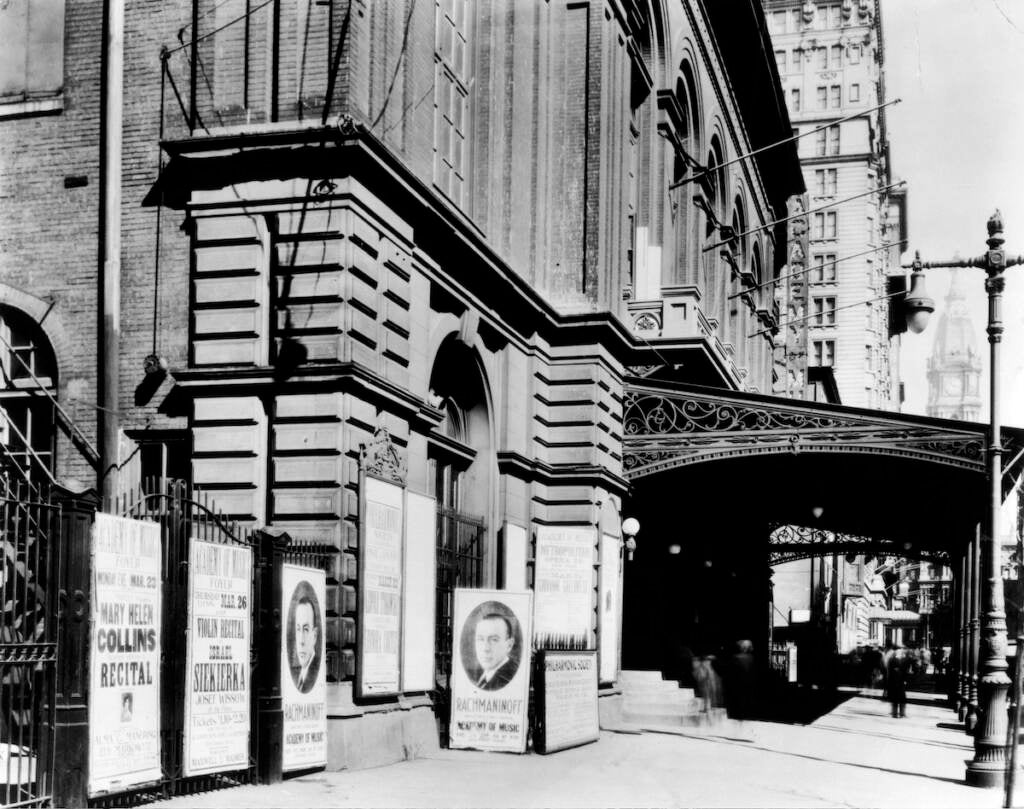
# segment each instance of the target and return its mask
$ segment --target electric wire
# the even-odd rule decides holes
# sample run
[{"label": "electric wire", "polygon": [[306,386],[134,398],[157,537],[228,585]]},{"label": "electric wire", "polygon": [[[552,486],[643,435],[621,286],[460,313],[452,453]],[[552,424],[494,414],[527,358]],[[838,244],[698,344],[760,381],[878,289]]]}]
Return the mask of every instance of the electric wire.
[{"label": "electric wire", "polygon": [[375,129],[386,111],[397,79],[400,68],[404,60],[408,44],[411,25],[411,18],[416,6],[416,0],[411,0],[405,22],[402,41],[395,67],[381,107],[370,126],[371,130]]},{"label": "electric wire", "polygon": [[818,312],[812,313],[802,317],[788,320],[778,324],[776,326],[760,330],[748,336],[753,337],[780,329],[783,327],[802,322],[815,317],[824,317],[839,311],[874,302],[889,299],[901,295],[907,295],[907,290],[899,290],[899,291],[853,303]]},{"label": "electric wire", "polygon": [[901,246],[909,242],[908,238],[899,241],[887,243],[875,248],[828,261],[790,273],[784,274],[765,282],[746,288],[739,292],[730,295],[726,298],[731,300],[757,290],[777,283],[782,280],[805,274],[814,270],[820,269],[866,255],[883,251],[895,246]]},{"label": "electric wire", "polygon": [[265,0],[263,2],[241,15],[212,30],[201,35],[188,42],[183,42],[184,33],[190,25],[183,26],[178,32],[178,39],[181,44],[174,48],[168,49],[169,55],[185,49],[196,43],[200,42],[253,15],[258,11],[276,1],[277,0]]}]

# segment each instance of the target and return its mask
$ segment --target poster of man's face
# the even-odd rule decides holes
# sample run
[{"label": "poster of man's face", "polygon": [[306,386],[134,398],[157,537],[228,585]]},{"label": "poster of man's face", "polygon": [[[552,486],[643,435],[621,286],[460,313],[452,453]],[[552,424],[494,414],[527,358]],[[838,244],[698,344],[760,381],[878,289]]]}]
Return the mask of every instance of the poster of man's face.
[{"label": "poster of man's face", "polygon": [[286,626],[286,640],[290,672],[296,687],[301,693],[308,693],[316,683],[321,663],[321,633],[319,601],[311,584],[303,579],[296,586],[291,597]]},{"label": "poster of man's face", "polygon": [[518,671],[522,647],[522,634],[518,621],[507,605],[497,601],[487,601],[477,606],[470,615],[464,626],[460,644],[463,667],[472,685],[483,690],[499,690],[509,683]]}]

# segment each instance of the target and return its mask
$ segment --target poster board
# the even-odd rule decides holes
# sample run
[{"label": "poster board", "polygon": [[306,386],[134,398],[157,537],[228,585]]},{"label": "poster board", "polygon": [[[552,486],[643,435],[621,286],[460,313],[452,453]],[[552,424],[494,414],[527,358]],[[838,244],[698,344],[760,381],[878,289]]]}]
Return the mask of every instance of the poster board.
[{"label": "poster board", "polygon": [[537,679],[535,693],[537,702],[535,748],[540,753],[549,753],[596,741],[600,735],[598,700],[598,661],[596,651],[568,651],[544,650],[537,653]]},{"label": "poster board", "polygon": [[524,590],[528,588],[527,576],[528,544],[527,532],[525,528],[514,523],[505,521],[502,536],[503,542],[502,547],[503,555],[502,559],[504,575],[504,587],[508,590]]},{"label": "poster board", "polygon": [[253,552],[249,546],[214,543],[192,538],[189,551],[188,627],[187,633],[183,772],[187,777],[248,768],[251,727],[250,702],[250,662]]},{"label": "poster board", "polygon": [[89,664],[90,694],[88,713],[89,731],[88,796],[127,790],[162,779],[160,739],[160,661],[162,642],[162,609],[161,536],[159,523],[124,518],[97,512],[91,538],[92,572],[92,605]]},{"label": "poster board", "polygon": [[450,732],[450,747],[522,753],[526,750],[531,641],[531,593],[457,588],[454,593],[452,688]]},{"label": "poster board", "polygon": [[536,526],[536,541],[534,588],[535,597],[534,620],[535,641],[539,649],[551,644],[563,647],[592,648],[592,602],[596,529],[591,526]]},{"label": "poster board", "polygon": [[360,529],[358,593],[358,645],[356,693],[360,698],[397,694],[400,690],[400,662],[403,577],[404,487],[373,477],[363,475],[361,489],[362,495]]},{"label": "poster board", "polygon": [[404,574],[405,593],[403,602],[402,649],[402,692],[429,691],[435,687],[434,678],[435,659],[434,655],[436,595],[436,502],[434,498],[406,491]]},{"label": "poster board", "polygon": [[288,771],[325,766],[327,761],[326,698],[326,573],[322,570],[285,563],[282,567],[282,589],[281,616],[284,621],[281,652],[281,689],[283,716],[283,740],[282,769]]},{"label": "poster board", "polygon": [[599,681],[609,683],[615,681],[617,676],[620,611],[619,610],[620,590],[621,541],[617,536],[602,533],[600,551],[599,604],[598,616],[599,626]]}]

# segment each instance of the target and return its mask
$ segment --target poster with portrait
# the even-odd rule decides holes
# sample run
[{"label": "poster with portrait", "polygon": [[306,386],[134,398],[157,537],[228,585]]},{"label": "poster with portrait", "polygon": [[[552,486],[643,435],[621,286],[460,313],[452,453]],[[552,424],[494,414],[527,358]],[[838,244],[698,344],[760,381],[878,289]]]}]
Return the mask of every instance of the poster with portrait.
[{"label": "poster with portrait", "polygon": [[360,697],[394,694],[400,691],[400,656],[401,646],[404,488],[374,477],[364,476],[362,490],[358,610],[358,650],[356,692]]},{"label": "poster with portrait", "polygon": [[601,682],[612,682],[616,680],[618,663],[620,576],[621,558],[621,540],[616,536],[603,533],[601,537],[600,556],[601,563],[599,582],[599,627],[600,631],[599,644],[599,673]]},{"label": "poster with portrait", "polygon": [[93,565],[90,670],[88,791],[90,796],[126,790],[161,779],[160,726],[161,584],[161,536],[159,523],[97,513],[92,534],[92,561]]},{"label": "poster with portrait", "polygon": [[249,761],[250,723],[250,649],[251,627],[252,549],[247,546],[212,543],[193,538],[190,545],[184,742],[184,775],[190,776],[247,768]]},{"label": "poster with portrait", "polygon": [[326,574],[323,570],[284,563],[282,567],[282,599],[281,614],[284,620],[281,666],[281,689],[283,713],[283,771],[289,771],[325,766],[327,757],[325,635],[326,609]]},{"label": "poster with portrait", "polygon": [[535,603],[534,611],[535,639],[539,649],[549,645],[574,648],[592,648],[592,606],[596,535],[596,528],[588,526],[546,526],[538,525],[536,530],[535,571],[534,583]]},{"label": "poster with portrait", "polygon": [[452,688],[450,731],[450,747],[525,753],[527,737],[527,715],[530,673],[532,593],[496,590],[457,589],[454,593]]}]

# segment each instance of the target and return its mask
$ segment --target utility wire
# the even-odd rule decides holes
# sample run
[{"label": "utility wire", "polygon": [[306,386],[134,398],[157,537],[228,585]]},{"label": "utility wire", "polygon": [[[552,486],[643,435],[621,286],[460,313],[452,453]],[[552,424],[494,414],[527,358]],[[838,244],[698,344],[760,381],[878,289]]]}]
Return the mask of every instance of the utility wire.
[{"label": "utility wire", "polygon": [[875,248],[828,261],[817,265],[782,275],[758,285],[746,288],[740,292],[729,295],[728,299],[733,299],[778,282],[779,281],[805,274],[814,270],[823,268],[866,255],[883,251],[894,246],[902,246],[910,240],[904,239],[897,242],[888,243]]},{"label": "utility wire", "polygon": [[842,123],[894,104],[901,103],[902,99],[897,98],[865,110],[861,110],[808,131],[799,133],[718,164],[708,167],[700,166],[703,170],[699,173],[669,185],[669,191],[679,187],[698,180],[705,176],[725,167],[749,158],[763,152],[814,134]]},{"label": "utility wire", "polygon": [[869,190],[846,198],[775,220],[747,230],[739,234],[734,234],[729,238],[702,248],[702,252],[707,252],[715,248],[728,245],[740,239],[757,232],[774,226],[809,214],[836,207],[840,205],[872,194],[879,193],[898,187],[906,185],[906,181],[904,180],[883,187]]},{"label": "utility wire", "polygon": [[274,0],[265,0],[263,2],[243,14],[208,32],[196,37],[188,42],[183,41],[185,31],[190,25],[183,26],[178,32],[179,46],[168,50],[169,55],[185,49],[214,35],[236,23],[241,21],[253,15],[258,11],[276,1]]},{"label": "utility wire", "polygon": [[398,76],[399,71],[404,59],[407,49],[411,25],[411,18],[416,6],[416,0],[411,0],[405,22],[402,41],[395,67],[381,107],[378,113],[369,127],[373,131],[385,113]]},{"label": "utility wire", "polygon": [[900,295],[905,295],[907,290],[899,290],[899,291],[885,295],[833,308],[833,309],[812,313],[802,317],[788,320],[781,323],[774,327],[760,330],[748,336],[753,337],[770,332],[776,329],[802,322],[815,317],[823,317],[842,310],[874,302],[888,299]]}]

